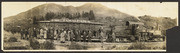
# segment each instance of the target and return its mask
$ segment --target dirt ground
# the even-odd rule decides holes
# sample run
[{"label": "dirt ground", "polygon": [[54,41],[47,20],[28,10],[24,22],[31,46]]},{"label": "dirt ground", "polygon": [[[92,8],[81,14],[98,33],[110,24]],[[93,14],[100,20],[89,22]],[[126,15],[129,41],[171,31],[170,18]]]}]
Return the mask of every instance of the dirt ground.
[{"label": "dirt ground", "polygon": [[[105,43],[97,42],[70,42],[66,41],[65,43],[59,43],[61,42],[57,40],[53,40],[53,45],[54,43],[55,50],[80,50],[78,49],[85,50],[128,50],[128,48],[134,43],[111,43],[103,42]],[[164,50],[162,49],[161,48],[165,47],[166,49],[166,41],[162,42],[141,42],[147,47],[153,48],[150,50]],[[14,45],[13,44],[6,42],[6,38],[7,40],[9,36],[10,37],[13,35],[10,33],[4,32],[4,35],[7,35],[5,36],[4,37],[4,46]],[[18,40],[18,42],[20,42],[24,45],[28,45],[30,43],[26,40],[21,40],[19,35],[21,34],[14,34],[14,38],[15,36]],[[42,43],[47,40],[41,39],[37,39],[39,43]],[[20,45],[19,43],[17,44]]]},{"label": "dirt ground", "polygon": [[[128,50],[128,48],[134,43],[111,43],[103,42],[105,43],[95,42],[71,42],[73,43],[70,42],[60,43],[60,41],[56,41],[56,39],[54,42],[56,50],[68,50],[68,46],[72,44],[78,44],[82,46],[82,47],[86,47],[88,48],[84,50]],[[142,43],[146,45],[144,46],[151,47],[152,49],[155,48],[160,48],[164,46],[165,45],[166,47],[166,42],[144,42]],[[161,49],[155,49],[158,50],[163,50]]]}]

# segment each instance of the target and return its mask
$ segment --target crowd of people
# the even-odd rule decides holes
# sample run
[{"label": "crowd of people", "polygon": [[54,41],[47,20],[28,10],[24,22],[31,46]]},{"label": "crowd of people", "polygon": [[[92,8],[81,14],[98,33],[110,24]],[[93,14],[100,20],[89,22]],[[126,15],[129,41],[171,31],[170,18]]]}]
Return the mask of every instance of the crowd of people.
[{"label": "crowd of people", "polygon": [[106,32],[104,32],[102,27],[99,28],[99,30],[87,30],[73,29],[65,28],[59,29],[59,28],[57,29],[56,27],[56,29],[52,27],[48,28],[33,28],[25,29],[21,30],[21,39],[37,38],[44,39],[51,39],[58,40],[62,43],[66,42],[67,41],[72,41],[81,42],[79,41],[87,42],[91,42],[93,37],[95,37],[101,40],[102,41],[106,41],[107,37],[105,33]]}]

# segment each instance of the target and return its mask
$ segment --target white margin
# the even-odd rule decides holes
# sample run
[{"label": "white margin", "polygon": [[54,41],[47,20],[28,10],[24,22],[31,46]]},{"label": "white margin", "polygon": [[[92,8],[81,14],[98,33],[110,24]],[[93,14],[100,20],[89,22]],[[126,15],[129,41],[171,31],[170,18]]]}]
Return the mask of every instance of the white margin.
[{"label": "white margin", "polygon": [[[51,51],[51,52],[57,52],[60,51],[60,52],[75,52],[76,51],[76,52],[87,52],[87,51],[91,51],[91,52],[104,52],[104,51],[109,51],[109,52],[166,52],[166,50],[4,50],[4,48],[3,48],[3,43],[4,41],[3,41],[4,40],[3,37],[5,37],[3,36],[3,20],[4,18],[2,18],[2,16],[1,16],[1,49],[2,49],[2,51],[4,51],[4,52],[17,52],[17,51],[26,52],[29,51],[30,53],[31,51]],[[179,19],[179,16],[177,17],[177,26],[180,26],[178,24],[180,24],[178,23],[179,20],[178,19]],[[1,3],[1,7],[2,7],[2,3]],[[2,8],[1,8],[1,11],[2,11]],[[178,14],[179,15],[179,13]],[[178,2],[179,3],[179,2]],[[179,9],[179,8],[178,9]],[[2,12],[1,12],[2,13]],[[2,15],[2,14],[1,14]]]}]

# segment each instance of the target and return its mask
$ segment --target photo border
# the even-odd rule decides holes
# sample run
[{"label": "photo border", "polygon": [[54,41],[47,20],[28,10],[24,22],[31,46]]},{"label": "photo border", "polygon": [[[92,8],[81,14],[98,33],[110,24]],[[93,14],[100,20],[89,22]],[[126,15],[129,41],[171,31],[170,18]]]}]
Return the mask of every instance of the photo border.
[{"label": "photo border", "polygon": [[[24,52],[29,52],[30,51],[34,52],[41,51],[39,52],[43,51],[42,52],[46,51],[55,52],[55,51],[60,52],[80,52],[78,51],[83,52],[166,52],[166,50],[157,50],[159,51],[155,50],[142,50],[144,51],[140,50],[117,50],[119,51],[115,50],[83,50],[85,51],[81,50],[10,50],[12,51],[8,50],[2,50],[5,52],[15,52],[19,51]],[[1,49],[3,49],[3,19],[1,16],[1,23],[2,21],[1,28],[1,33],[2,31],[1,36],[2,34],[1,39]],[[137,0],[133,1],[123,1],[125,0],[121,1],[117,1],[111,0],[113,1],[107,1],[105,0],[106,3],[107,2],[139,2],[139,0],[135,1]],[[177,23],[178,27],[180,25],[179,20],[179,15],[180,14],[178,14]],[[76,1],[56,1],[59,2],[78,2]],[[179,13],[179,3],[178,1],[170,1],[171,2],[178,2],[178,12]],[[93,2],[91,1],[82,1],[80,0],[80,2]],[[95,2],[104,2],[105,1],[94,1]],[[57,2],[53,0],[54,1],[46,1],[49,2]],[[37,2],[44,2],[42,1],[34,1]],[[148,1],[141,1],[144,2],[150,2]],[[153,2],[159,2],[157,1],[150,1]],[[22,2],[20,0],[17,2]],[[28,1],[33,2],[33,1],[28,0]],[[10,0],[6,1],[5,2],[10,2],[8,1]],[[24,2],[27,2],[25,1],[21,0]],[[168,1],[166,1],[166,2],[170,2]],[[12,0],[9,1],[11,2]],[[163,1],[158,1],[161,2]],[[4,0],[2,1],[4,2]],[[0,3],[2,4],[2,2]],[[2,5],[0,6],[2,7]],[[1,9],[2,12],[2,8]]]}]

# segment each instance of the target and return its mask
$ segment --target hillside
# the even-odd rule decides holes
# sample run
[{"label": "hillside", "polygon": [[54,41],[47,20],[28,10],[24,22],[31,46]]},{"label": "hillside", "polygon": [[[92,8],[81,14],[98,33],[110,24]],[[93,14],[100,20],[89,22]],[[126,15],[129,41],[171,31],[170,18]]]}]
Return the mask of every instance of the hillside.
[{"label": "hillside", "polygon": [[[92,10],[93,12],[93,16],[90,16],[90,18],[94,16],[95,16],[95,20],[92,21],[95,21],[105,23],[106,23],[107,26],[112,25],[119,25],[119,26],[124,24],[126,20],[127,21],[138,21],[135,17],[119,11],[118,10],[109,8],[98,3],[87,3],[81,6],[73,7],[75,6],[65,6],[57,4],[51,3],[47,3],[49,4],[43,4],[35,7],[26,11],[13,16],[8,17],[4,18],[3,19],[4,25],[4,29],[8,31],[11,30],[18,30],[17,26],[22,26],[19,28],[28,28],[32,26],[33,18],[36,18],[38,20],[44,20],[45,17],[46,19],[46,17],[50,19],[55,18],[62,18],[62,15],[59,14],[68,14],[64,16],[68,17],[66,16],[70,17],[74,14],[78,16],[75,17],[82,17],[83,19],[83,17],[82,13],[83,14],[84,12],[85,16],[88,16],[86,12],[88,12]],[[164,17],[158,18],[159,17],[145,16],[141,16],[137,18],[141,19],[139,21],[145,23],[146,26],[152,26],[150,27],[156,26],[156,23],[159,23],[160,26],[162,26],[162,29],[165,30],[170,28],[176,26],[176,19],[173,19]],[[49,13],[50,16],[45,16]],[[91,11],[90,15],[92,13]]]},{"label": "hillside", "polygon": [[147,15],[143,15],[145,16],[140,16],[138,17],[141,21],[142,22],[147,26],[153,27],[157,28],[157,25],[159,25],[161,30],[166,30],[171,28],[175,26],[177,26],[177,19],[172,19],[169,17],[155,17]]},{"label": "hillside", "polygon": [[[50,12],[55,14],[56,15],[64,13],[70,13],[68,14],[78,13],[82,14],[84,12],[89,12],[91,9],[94,13],[94,17],[95,15],[96,19],[101,19],[98,17],[102,17],[104,18],[110,16],[110,17],[114,17],[119,19],[123,19],[132,18],[136,20],[136,18],[133,18],[133,16],[126,14],[114,9],[112,9],[97,3],[87,3],[81,6],[76,7],[70,6],[64,6],[57,4],[51,3],[47,3],[49,4],[43,4],[28,10],[28,11],[23,12],[16,15],[4,18],[3,19],[4,24],[5,28],[6,29],[13,28],[11,27],[21,26],[22,28],[26,28],[31,27],[32,22],[32,18],[41,19],[43,16],[44,18],[46,14]],[[53,17],[48,17],[51,18]]]}]

